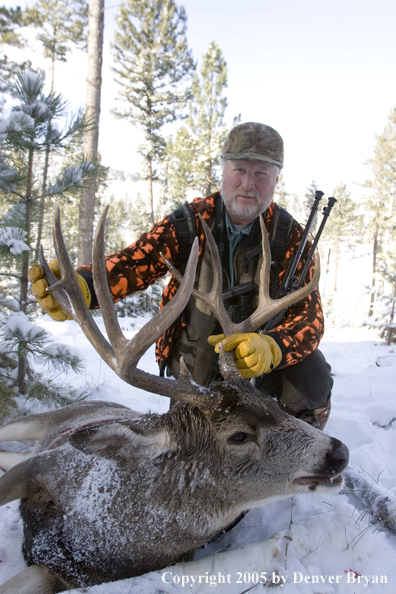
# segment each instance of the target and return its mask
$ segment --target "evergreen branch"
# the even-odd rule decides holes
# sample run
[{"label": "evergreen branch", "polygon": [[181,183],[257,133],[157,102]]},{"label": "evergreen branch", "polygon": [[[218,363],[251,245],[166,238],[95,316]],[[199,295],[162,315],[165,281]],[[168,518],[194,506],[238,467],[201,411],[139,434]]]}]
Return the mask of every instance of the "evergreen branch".
[{"label": "evergreen branch", "polygon": [[56,183],[49,187],[46,192],[46,196],[58,195],[64,193],[66,190],[79,189],[83,186],[85,181],[89,181],[95,175],[96,167],[91,163],[85,160],[80,166],[68,166],[63,172],[56,182]]},{"label": "evergreen branch", "polygon": [[20,280],[21,278],[21,276],[16,274],[10,273],[1,273],[0,271],[0,276],[12,277],[16,278]]}]

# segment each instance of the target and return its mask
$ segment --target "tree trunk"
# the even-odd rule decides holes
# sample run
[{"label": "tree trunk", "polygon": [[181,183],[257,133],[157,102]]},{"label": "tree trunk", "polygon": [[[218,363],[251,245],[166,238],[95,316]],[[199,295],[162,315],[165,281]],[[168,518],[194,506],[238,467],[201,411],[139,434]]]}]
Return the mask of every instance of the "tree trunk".
[{"label": "tree trunk", "polygon": [[[41,196],[39,205],[38,226],[36,244],[35,252],[34,257],[34,262],[38,261],[40,245],[41,243],[44,215],[45,194],[47,187],[47,179],[48,175],[49,163],[50,149],[48,144],[45,153],[45,159],[44,164],[42,185]],[[51,129],[51,124],[49,121],[47,131],[48,135]]]},{"label": "tree trunk", "polygon": [[326,290],[326,286],[329,272],[330,265],[331,247],[328,251],[327,263],[326,268],[324,281],[322,293],[322,299],[324,299]]},{"label": "tree trunk", "polygon": [[[28,166],[28,176],[25,201],[25,205],[26,209],[25,214],[25,222],[26,242],[28,245],[30,241],[31,221],[32,199],[33,169],[33,158],[34,154],[33,149],[29,149]],[[28,287],[29,251],[23,251],[23,257],[21,275],[20,302],[20,311],[26,313],[28,302]],[[27,362],[23,343],[21,343],[18,348],[18,389],[21,394],[26,394],[26,382],[25,380],[27,368]]]},{"label": "tree trunk", "polygon": [[389,327],[387,331],[387,345],[391,345],[393,330],[392,326],[394,318],[395,311],[396,291],[396,281],[394,287],[394,292],[390,317],[389,322]]},{"label": "tree trunk", "polygon": [[[38,260],[42,234],[44,213],[45,195],[47,184],[48,172],[49,166],[50,150],[49,143],[46,147],[44,164],[41,196],[39,206],[38,230],[37,231],[36,245],[34,257],[34,261],[37,262]],[[53,94],[54,90],[55,62],[55,56],[53,53],[51,61],[51,80],[50,93]],[[51,124],[51,120],[49,120],[47,127],[47,140],[52,128]],[[56,33],[54,30],[54,37]]]},{"label": "tree trunk", "polygon": [[336,246],[335,265],[335,274],[334,287],[334,291],[337,291],[338,285],[338,273],[339,253],[339,237],[337,237],[336,240]]},{"label": "tree trunk", "polygon": [[150,223],[152,227],[155,222],[154,217],[154,213],[153,190],[153,183],[152,164],[152,160],[151,156],[147,156],[147,170],[148,192],[148,204],[150,216]]},{"label": "tree trunk", "polygon": [[372,290],[370,300],[370,305],[368,315],[370,317],[372,317],[374,312],[375,294],[375,284],[376,262],[376,258],[378,246],[378,236],[379,230],[377,226],[374,233],[373,246],[373,256],[372,260],[373,264],[372,271]]},{"label": "tree trunk", "polygon": [[[84,159],[97,164],[98,152],[99,128],[101,97],[104,20],[104,0],[90,0],[89,7],[88,42],[88,63],[86,113],[89,127],[84,136]],[[92,252],[96,183],[94,179],[82,192],[80,199],[78,234],[78,265],[90,264],[92,258]]]}]

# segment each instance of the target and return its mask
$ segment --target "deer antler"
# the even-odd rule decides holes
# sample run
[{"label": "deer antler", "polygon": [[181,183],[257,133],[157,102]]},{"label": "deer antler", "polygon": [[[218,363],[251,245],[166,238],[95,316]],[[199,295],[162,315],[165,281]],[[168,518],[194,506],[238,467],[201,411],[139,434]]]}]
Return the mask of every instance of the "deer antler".
[{"label": "deer antler", "polygon": [[44,269],[50,290],[68,313],[75,319],[94,348],[115,373],[126,382],[139,388],[199,407],[204,411],[213,411],[219,406],[220,396],[216,397],[207,389],[197,385],[184,375],[175,381],[147,373],[137,368],[137,364],[144,353],[177,318],[186,306],[191,294],[198,255],[198,239],[194,241],[185,274],[175,297],[146,324],[131,340],[127,340],[123,335],[118,322],[107,280],[105,260],[104,235],[105,223],[108,207],[103,212],[98,225],[93,249],[93,270],[95,291],[97,296],[108,336],[108,340],[103,336],[86,305],[78,285],[77,279],[64,242],[61,228],[59,207],[56,212],[54,227],[54,242],[62,277],[60,281],[48,272],[49,268],[42,250],[40,254],[40,261]]},{"label": "deer antler", "polygon": [[[268,238],[263,218],[259,216],[261,228],[263,259],[260,275],[259,300],[258,307],[248,318],[237,324],[231,321],[225,309],[222,298],[222,268],[216,243],[210,230],[204,219],[200,216],[211,255],[213,266],[213,284],[210,293],[206,293],[193,289],[191,294],[201,300],[211,308],[219,322],[226,336],[235,333],[246,333],[256,331],[267,321],[300,300],[307,296],[318,285],[320,274],[320,264],[319,253],[315,254],[315,265],[314,276],[309,283],[298,290],[279,299],[273,300],[269,294],[269,283],[271,256]],[[180,274],[169,261],[165,260],[172,274],[180,282],[182,278]]]},{"label": "deer antler", "polygon": [[[213,411],[220,405],[219,396],[215,397],[209,390],[191,382],[186,372],[185,365],[181,362],[182,376],[175,381],[149,374],[137,368],[137,364],[144,353],[176,319],[185,308],[192,293],[211,307],[226,336],[238,332],[254,332],[272,317],[309,294],[317,285],[320,272],[318,254],[315,259],[315,270],[313,279],[301,289],[278,300],[272,300],[269,295],[270,250],[267,233],[261,216],[260,221],[262,235],[263,261],[260,275],[259,304],[256,310],[249,318],[238,324],[232,323],[224,307],[222,296],[222,269],[218,250],[211,232],[205,221],[201,219],[212,258],[214,279],[210,293],[203,293],[193,288],[198,252],[198,238],[194,241],[184,276],[180,274],[166,258],[162,256],[171,272],[181,282],[175,297],[161,310],[129,341],[122,335],[107,280],[105,260],[104,233],[108,208],[106,206],[98,224],[93,251],[93,269],[94,285],[108,336],[108,341],[102,334],[91,315],[79,288],[75,273],[64,243],[60,221],[60,209],[56,211],[54,227],[54,242],[62,277],[59,282],[50,270],[41,249],[40,258],[51,291],[66,312],[75,319],[92,345],[103,359],[124,381],[139,388],[197,406],[204,411]],[[220,354],[224,375],[231,379],[239,377],[234,366],[232,355],[221,350]]]}]

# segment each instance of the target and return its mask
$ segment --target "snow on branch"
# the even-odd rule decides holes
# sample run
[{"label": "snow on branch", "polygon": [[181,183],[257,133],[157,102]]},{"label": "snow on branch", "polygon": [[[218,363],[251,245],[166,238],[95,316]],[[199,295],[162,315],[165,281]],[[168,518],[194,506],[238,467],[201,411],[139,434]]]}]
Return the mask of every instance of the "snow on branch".
[{"label": "snow on branch", "polygon": [[35,123],[33,117],[27,114],[22,111],[12,111],[9,116],[0,122],[0,140],[4,140],[8,134],[13,133],[17,133],[21,132],[26,133],[33,133]]},{"label": "snow on branch", "polygon": [[11,206],[8,212],[4,214],[0,222],[0,226],[3,227],[7,226],[12,227],[19,227],[23,228],[25,224],[26,212],[26,203],[19,203]]},{"label": "snow on branch", "polygon": [[4,247],[8,248],[11,253],[15,255],[19,255],[24,251],[29,251],[30,247],[23,241],[26,239],[26,232],[22,229],[18,227],[7,227],[7,226],[0,229],[0,247]]},{"label": "snow on branch", "polygon": [[1,161],[1,154],[0,157],[0,189],[6,192],[15,192],[16,188],[15,182],[19,180],[20,177],[17,171],[12,168],[5,163]]},{"label": "snow on branch", "polygon": [[396,535],[396,501],[390,492],[383,488],[380,484],[369,481],[360,473],[355,471],[348,467],[344,474],[346,488],[353,492],[359,502],[363,503],[367,511],[372,518],[372,523],[380,522],[382,526],[389,530],[392,534]]},{"label": "snow on branch", "polygon": [[27,358],[53,370],[65,372],[72,371],[79,373],[83,370],[84,366],[77,352],[72,347],[54,342],[50,334],[42,327],[31,322],[23,312],[15,312],[10,315],[4,325],[3,332],[3,340],[6,344],[3,353],[6,349],[8,353],[18,353],[20,342],[24,341]]},{"label": "snow on branch", "polygon": [[88,178],[95,169],[94,165],[86,161],[78,166],[67,166],[60,178],[54,184],[49,187],[46,193],[48,195],[60,194],[69,189],[82,187],[85,179]]},{"label": "snow on branch", "polygon": [[37,99],[42,91],[44,84],[44,80],[39,74],[29,71],[23,73],[18,77],[18,81],[16,85],[16,91],[18,96],[22,103],[31,103]]}]

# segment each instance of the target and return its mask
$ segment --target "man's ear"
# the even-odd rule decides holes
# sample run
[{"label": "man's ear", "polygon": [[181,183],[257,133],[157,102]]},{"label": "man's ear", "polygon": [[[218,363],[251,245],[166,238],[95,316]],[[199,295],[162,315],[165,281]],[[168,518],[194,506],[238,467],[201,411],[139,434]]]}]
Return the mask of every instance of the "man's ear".
[{"label": "man's ear", "polygon": [[172,441],[168,433],[165,429],[156,430],[152,432],[147,432],[138,425],[140,424],[129,421],[127,422],[117,422],[93,426],[78,430],[71,434],[69,438],[69,443],[77,449],[89,454],[104,458],[118,460],[118,461],[136,459],[147,462],[168,451],[172,451],[176,449],[176,443]]}]

